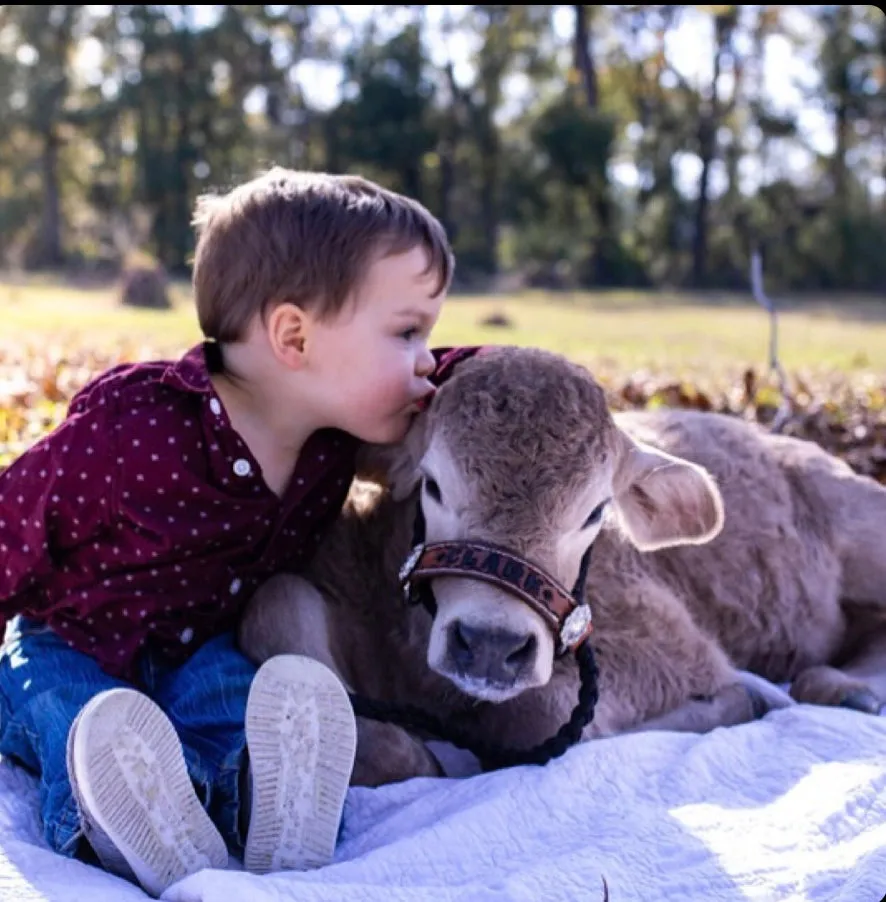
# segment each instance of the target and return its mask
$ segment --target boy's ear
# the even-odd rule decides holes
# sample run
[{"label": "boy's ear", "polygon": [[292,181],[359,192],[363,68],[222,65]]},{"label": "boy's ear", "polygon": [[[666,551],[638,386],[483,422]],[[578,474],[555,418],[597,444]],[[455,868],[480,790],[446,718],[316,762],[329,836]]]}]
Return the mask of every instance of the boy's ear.
[{"label": "boy's ear", "polygon": [[294,370],[299,369],[303,365],[310,328],[310,318],[306,312],[296,304],[285,302],[274,306],[266,316],[266,329],[273,353],[287,367]]},{"label": "boy's ear", "polygon": [[427,450],[430,437],[430,421],[428,413],[424,412],[417,415],[405,437],[397,444],[363,444],[357,452],[356,467],[357,478],[374,482],[388,487],[394,500],[406,499],[421,481],[419,466]]}]

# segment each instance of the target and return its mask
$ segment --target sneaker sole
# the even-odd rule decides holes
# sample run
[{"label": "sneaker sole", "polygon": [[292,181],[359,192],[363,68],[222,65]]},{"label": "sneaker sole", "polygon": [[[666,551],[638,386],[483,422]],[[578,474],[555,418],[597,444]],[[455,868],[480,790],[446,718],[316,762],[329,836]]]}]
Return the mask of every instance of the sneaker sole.
[{"label": "sneaker sole", "polygon": [[252,780],[250,820],[243,866],[251,873],[314,869],[332,862],[345,798],[349,785],[356,751],[356,724],[349,697],[336,675],[324,665],[312,659],[294,655],[280,655],[268,660],[255,675],[248,698],[245,724]]},{"label": "sneaker sole", "polygon": [[227,846],[198,799],[189,778],[179,738],[167,717],[151,699],[130,689],[114,689],[99,694],[84,706],[73,737],[71,755],[78,797],[89,817],[121,854],[145,890],[156,897],[176,881],[205,868],[225,868],[228,862]]}]

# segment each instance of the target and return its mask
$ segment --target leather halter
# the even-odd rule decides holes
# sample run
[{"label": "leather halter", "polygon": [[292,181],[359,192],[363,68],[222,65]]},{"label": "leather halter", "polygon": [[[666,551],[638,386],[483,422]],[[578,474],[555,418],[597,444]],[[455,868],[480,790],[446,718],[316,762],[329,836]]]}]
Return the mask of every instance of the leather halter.
[{"label": "leather halter", "polygon": [[533,609],[545,621],[555,640],[557,657],[576,651],[590,636],[593,630],[591,610],[584,596],[592,545],[584,554],[577,579],[571,593],[556,579],[527,560],[498,545],[467,540],[432,543],[425,543],[425,520],[419,499],[413,534],[413,548],[400,571],[399,577],[406,601],[411,604],[423,604],[433,617],[437,606],[428,580],[438,576],[453,576],[482,580],[501,587]]},{"label": "leather halter", "polygon": [[437,607],[429,581],[432,576],[441,574],[483,579],[502,586],[539,612],[555,635],[558,656],[573,650],[577,662],[580,682],[577,702],[569,717],[552,736],[529,749],[512,750],[497,744],[479,741],[455,722],[447,723],[433,713],[414,706],[374,701],[349,692],[356,715],[397,725],[408,730],[425,732],[473,753],[481,762],[484,770],[521,764],[541,765],[560,755],[581,739],[583,729],[592,721],[598,697],[598,671],[593,650],[588,638],[592,630],[590,608],[584,599],[585,584],[590,560],[590,547],[583,556],[577,580],[570,596],[559,583],[542,570],[505,550],[494,546],[470,542],[425,544],[425,521],[419,499],[413,533],[413,549],[399,575],[408,604],[422,603],[434,617]]}]

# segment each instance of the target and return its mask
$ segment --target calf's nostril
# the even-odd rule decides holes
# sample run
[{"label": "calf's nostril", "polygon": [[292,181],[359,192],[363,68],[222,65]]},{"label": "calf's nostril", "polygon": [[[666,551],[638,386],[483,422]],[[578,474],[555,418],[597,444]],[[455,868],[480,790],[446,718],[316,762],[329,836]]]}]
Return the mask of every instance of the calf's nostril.
[{"label": "calf's nostril", "polygon": [[455,622],[450,629],[448,637],[449,653],[458,666],[464,668],[472,666],[474,662],[474,651],[477,639],[476,631],[459,622]]},{"label": "calf's nostril", "polygon": [[537,642],[535,635],[530,635],[520,646],[507,656],[506,662],[509,666],[518,667],[532,660],[536,652]]},{"label": "calf's nostril", "polygon": [[471,639],[472,631],[464,626],[461,622],[457,622],[454,626],[453,632],[453,636],[455,643],[457,649],[461,651],[470,651],[471,645]]}]

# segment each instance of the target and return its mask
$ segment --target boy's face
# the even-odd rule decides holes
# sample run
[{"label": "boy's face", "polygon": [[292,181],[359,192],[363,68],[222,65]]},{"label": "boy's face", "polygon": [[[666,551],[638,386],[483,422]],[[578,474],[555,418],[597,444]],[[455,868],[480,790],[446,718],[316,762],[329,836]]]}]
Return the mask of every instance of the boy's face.
[{"label": "boy's face", "polygon": [[434,271],[426,272],[427,256],[423,248],[416,248],[406,253],[381,259],[371,266],[352,304],[326,322],[311,320],[308,336],[307,367],[312,371],[324,412],[328,412],[330,423],[370,443],[391,443],[403,438],[422,400],[434,390],[427,378],[434,372],[435,362],[428,348],[429,335],[439,316],[444,296],[432,297],[438,279]]}]

